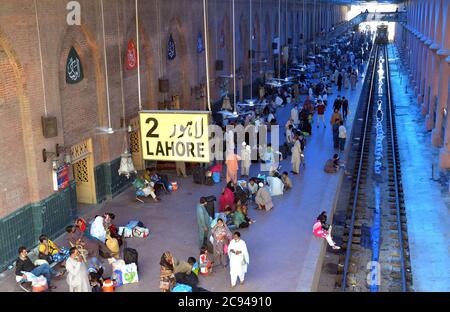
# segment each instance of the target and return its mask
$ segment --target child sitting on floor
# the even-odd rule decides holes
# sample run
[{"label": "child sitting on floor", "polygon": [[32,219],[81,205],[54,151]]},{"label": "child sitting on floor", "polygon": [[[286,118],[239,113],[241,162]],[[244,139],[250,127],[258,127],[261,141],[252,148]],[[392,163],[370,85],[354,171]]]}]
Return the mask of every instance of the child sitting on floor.
[{"label": "child sitting on floor", "polygon": [[208,258],[208,252],[206,247],[204,246],[203,246],[200,251],[199,262],[200,274],[205,275],[209,275],[207,274],[212,273],[213,262]]},{"label": "child sitting on floor", "polygon": [[288,172],[284,171],[281,176],[281,179],[284,185],[284,190],[286,191],[292,188],[292,183],[288,175]]}]

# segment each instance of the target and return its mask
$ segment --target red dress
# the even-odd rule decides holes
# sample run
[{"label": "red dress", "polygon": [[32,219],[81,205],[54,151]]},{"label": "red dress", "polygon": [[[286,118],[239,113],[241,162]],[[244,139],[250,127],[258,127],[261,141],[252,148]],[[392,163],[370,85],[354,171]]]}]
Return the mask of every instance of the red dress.
[{"label": "red dress", "polygon": [[318,220],[314,223],[313,228],[313,234],[318,237],[325,238],[327,237],[328,233],[326,230],[323,230],[321,222]]},{"label": "red dress", "polygon": [[220,205],[219,208],[219,212],[225,212],[226,207],[228,204],[233,211],[234,209],[234,195],[232,191],[228,188],[225,188],[224,194],[221,195],[219,201]]}]

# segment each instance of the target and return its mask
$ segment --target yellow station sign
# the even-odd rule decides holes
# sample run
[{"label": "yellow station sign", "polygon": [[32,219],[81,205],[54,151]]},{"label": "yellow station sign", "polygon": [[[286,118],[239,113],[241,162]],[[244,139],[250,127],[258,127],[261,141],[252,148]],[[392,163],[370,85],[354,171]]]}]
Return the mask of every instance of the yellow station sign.
[{"label": "yellow station sign", "polygon": [[145,160],[179,161],[192,162],[210,162],[209,139],[208,123],[209,117],[209,112],[197,111],[140,111],[140,122],[142,149],[142,155]]}]

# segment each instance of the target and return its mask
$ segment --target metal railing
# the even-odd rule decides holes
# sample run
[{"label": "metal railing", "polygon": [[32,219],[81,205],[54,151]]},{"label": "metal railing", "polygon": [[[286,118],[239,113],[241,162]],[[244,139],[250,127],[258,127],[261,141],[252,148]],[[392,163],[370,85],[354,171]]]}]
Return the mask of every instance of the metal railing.
[{"label": "metal railing", "polygon": [[336,26],[329,32],[323,37],[317,40],[317,44],[328,44],[331,40],[340,36],[349,30],[356,25],[358,25],[364,22],[368,22],[372,21],[377,22],[407,22],[407,15],[406,11],[401,11],[397,12],[363,12],[359,14],[350,20],[342,23]]}]

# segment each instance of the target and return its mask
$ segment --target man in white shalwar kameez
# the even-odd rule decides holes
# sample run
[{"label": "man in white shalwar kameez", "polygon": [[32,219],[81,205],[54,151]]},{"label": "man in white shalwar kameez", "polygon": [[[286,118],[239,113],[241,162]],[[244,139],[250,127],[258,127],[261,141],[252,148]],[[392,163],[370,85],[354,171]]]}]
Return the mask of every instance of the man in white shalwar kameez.
[{"label": "man in white shalwar kameez", "polygon": [[290,118],[293,122],[293,123],[296,127],[299,123],[299,114],[298,107],[296,104],[291,110],[290,114]]},{"label": "man in white shalwar kameez", "polygon": [[68,273],[67,282],[69,286],[70,292],[91,292],[92,290],[90,285],[88,271],[87,267],[78,251],[77,247],[72,247],[69,252],[69,257],[66,261],[66,269]]},{"label": "man in white shalwar kameez", "polygon": [[241,285],[244,285],[245,275],[247,271],[247,267],[249,263],[249,256],[246,244],[243,240],[240,239],[240,233],[236,231],[233,235],[233,238],[230,242],[228,248],[228,253],[230,261],[231,286],[233,289],[236,285],[237,279],[239,277]]},{"label": "man in white shalwar kameez", "polygon": [[251,164],[251,149],[250,145],[246,145],[246,141],[242,143],[241,156],[241,176],[249,176],[249,172]]}]

